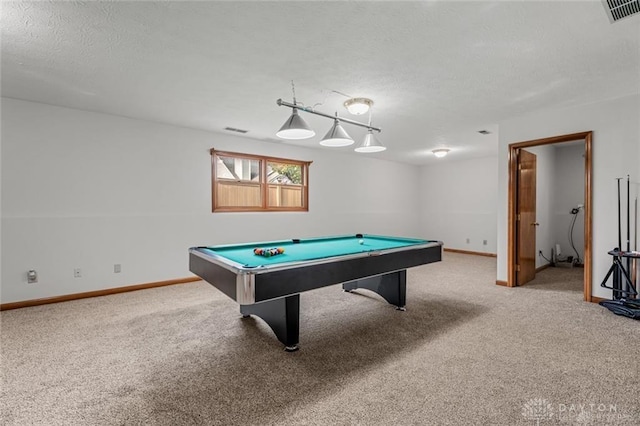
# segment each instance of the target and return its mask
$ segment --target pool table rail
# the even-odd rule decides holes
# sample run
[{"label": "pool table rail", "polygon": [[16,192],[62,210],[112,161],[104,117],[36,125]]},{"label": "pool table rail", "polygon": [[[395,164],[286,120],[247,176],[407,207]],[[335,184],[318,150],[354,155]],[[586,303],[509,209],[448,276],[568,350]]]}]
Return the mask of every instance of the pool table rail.
[{"label": "pool table rail", "polygon": [[[196,255],[228,270],[236,274],[259,274],[272,272],[305,266],[335,262],[336,259],[345,260],[367,257],[406,251],[408,247],[401,247],[364,251],[346,255],[330,256],[306,260],[285,262],[269,265],[249,266],[236,262],[218,254],[208,246],[190,247],[189,253]],[[444,245],[439,241],[427,241],[424,243],[419,243],[411,245],[411,249],[417,249],[435,247]],[[255,244],[246,244],[248,250]],[[234,247],[233,246],[221,246],[215,247]],[[270,243],[270,245],[275,245],[278,243]]]},{"label": "pool table rail", "polygon": [[423,264],[441,260],[442,241],[430,241],[423,244],[413,244],[408,251],[406,247],[361,252],[342,256],[333,256],[303,261],[297,261],[254,267],[246,267],[223,257],[205,247],[194,247],[190,249],[190,270],[240,304],[251,304],[317,288],[398,271]]}]

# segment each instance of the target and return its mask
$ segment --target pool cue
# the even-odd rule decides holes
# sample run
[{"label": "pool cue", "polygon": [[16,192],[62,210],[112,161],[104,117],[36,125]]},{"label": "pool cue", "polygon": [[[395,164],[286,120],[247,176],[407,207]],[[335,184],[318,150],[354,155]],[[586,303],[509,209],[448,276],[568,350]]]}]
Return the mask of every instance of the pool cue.
[{"label": "pool cue", "polygon": [[[639,289],[637,281],[638,269],[638,262],[640,261],[637,257],[633,257],[631,264],[632,268],[630,272],[632,284],[636,291]],[[633,248],[634,252],[637,251],[637,238],[638,232],[637,228],[638,216],[637,203],[638,205],[638,198],[636,194],[634,205],[634,241]],[[632,297],[637,300],[640,296],[636,295]]]},{"label": "pool cue", "polygon": [[623,178],[616,178],[617,182],[618,190],[618,195],[617,193],[618,199],[618,250],[620,250],[622,246],[622,241],[621,220],[621,205],[620,184],[620,180]]},{"label": "pool cue", "polygon": [[[620,260],[620,251],[622,248],[621,211],[621,203],[620,182],[622,178],[616,178],[617,182],[617,188],[618,218],[618,243],[617,250],[618,252],[613,261]],[[621,281],[622,277],[618,268],[615,268],[613,272],[613,299],[621,299]]]},{"label": "pool cue", "polygon": [[[627,199],[626,204],[627,210],[626,233],[626,252],[630,252],[631,248],[630,243],[630,177],[628,173],[627,178]],[[627,273],[631,273],[631,258],[627,255],[626,264],[626,269]],[[626,284],[631,285],[631,282]]]}]

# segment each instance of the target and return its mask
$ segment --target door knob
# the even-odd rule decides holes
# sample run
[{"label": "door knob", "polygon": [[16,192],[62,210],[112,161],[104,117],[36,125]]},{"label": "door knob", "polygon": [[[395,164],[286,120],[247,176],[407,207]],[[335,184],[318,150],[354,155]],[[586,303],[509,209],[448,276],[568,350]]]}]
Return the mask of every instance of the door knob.
[{"label": "door knob", "polygon": [[534,222],[530,224],[533,226],[539,226],[539,223],[538,222]]}]

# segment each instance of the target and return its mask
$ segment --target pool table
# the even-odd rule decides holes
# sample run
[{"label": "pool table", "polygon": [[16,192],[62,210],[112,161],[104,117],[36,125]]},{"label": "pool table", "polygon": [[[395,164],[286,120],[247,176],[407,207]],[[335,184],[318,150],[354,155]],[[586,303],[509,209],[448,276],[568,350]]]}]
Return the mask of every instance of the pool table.
[{"label": "pool table", "polygon": [[[258,316],[268,324],[288,352],[298,350],[300,293],[317,288],[342,283],[343,290],[367,289],[375,292],[400,310],[405,310],[406,292],[406,268],[441,261],[442,242],[438,241],[362,234],[355,235],[201,247],[189,248],[189,270],[237,302],[243,317]],[[283,253],[267,257],[253,253],[255,248],[283,248]]]}]

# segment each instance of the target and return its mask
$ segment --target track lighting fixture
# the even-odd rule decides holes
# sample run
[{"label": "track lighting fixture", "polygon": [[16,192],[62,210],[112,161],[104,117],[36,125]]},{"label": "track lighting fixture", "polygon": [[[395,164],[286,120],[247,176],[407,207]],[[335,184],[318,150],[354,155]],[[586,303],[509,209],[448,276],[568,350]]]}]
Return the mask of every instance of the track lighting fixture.
[{"label": "track lighting fixture", "polygon": [[373,131],[381,132],[381,129],[371,125],[371,112],[370,108],[373,104],[372,100],[365,98],[356,98],[350,99],[344,103],[347,108],[355,108],[353,114],[362,114],[369,111],[369,122],[368,124],[340,117],[337,113],[333,116],[316,110],[311,107],[306,107],[296,101],[295,92],[295,88],[292,81],[293,103],[286,102],[281,99],[277,99],[277,105],[292,108],[292,114],[275,135],[283,139],[306,139],[315,136],[315,133],[301,116],[298,114],[300,111],[332,119],[334,124],[320,142],[321,146],[340,147],[351,145],[355,142],[343,128],[341,123],[345,123],[353,125],[367,128],[368,132],[363,142],[355,150],[356,152],[367,153],[384,151],[386,148],[374,136]]}]

